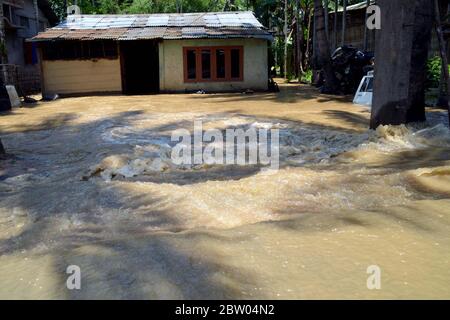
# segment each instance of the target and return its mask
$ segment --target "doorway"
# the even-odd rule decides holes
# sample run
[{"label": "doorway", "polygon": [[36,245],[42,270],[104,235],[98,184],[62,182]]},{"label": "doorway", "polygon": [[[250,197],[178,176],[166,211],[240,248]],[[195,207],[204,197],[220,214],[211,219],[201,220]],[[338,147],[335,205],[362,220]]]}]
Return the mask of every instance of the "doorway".
[{"label": "doorway", "polygon": [[121,72],[122,76],[122,89],[124,94],[132,95],[137,94],[153,94],[159,92],[159,60],[158,45],[157,41],[149,40],[137,40],[135,41],[121,41],[120,46]]}]

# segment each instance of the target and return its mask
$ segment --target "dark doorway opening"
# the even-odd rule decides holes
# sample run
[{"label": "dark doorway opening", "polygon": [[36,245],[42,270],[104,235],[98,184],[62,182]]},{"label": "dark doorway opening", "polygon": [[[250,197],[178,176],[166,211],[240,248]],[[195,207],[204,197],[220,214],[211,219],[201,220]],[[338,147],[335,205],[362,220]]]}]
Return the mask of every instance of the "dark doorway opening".
[{"label": "dark doorway opening", "polygon": [[157,41],[137,40],[139,41],[122,41],[120,44],[120,52],[122,81],[122,89],[124,94],[144,94],[159,93],[159,62],[158,45]]}]

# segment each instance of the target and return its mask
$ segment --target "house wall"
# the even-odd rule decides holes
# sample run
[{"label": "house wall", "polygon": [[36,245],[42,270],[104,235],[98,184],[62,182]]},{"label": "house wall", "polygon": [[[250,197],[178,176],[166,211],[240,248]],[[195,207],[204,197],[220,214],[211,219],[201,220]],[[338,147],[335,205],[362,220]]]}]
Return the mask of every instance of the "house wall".
[{"label": "house wall", "polygon": [[[165,40],[159,44],[160,90],[164,92],[177,92],[194,91],[202,89],[208,92],[218,92],[242,90],[248,89],[257,90],[268,90],[268,44],[266,40],[254,39],[196,39],[194,40]],[[244,62],[244,67],[243,71],[244,77],[244,81],[216,82],[207,82],[185,83],[184,78],[183,51],[183,47],[191,47],[195,46],[244,46],[243,58]]]},{"label": "house wall", "polygon": [[8,63],[25,66],[24,53],[24,43],[25,39],[33,37],[40,31],[44,31],[49,25],[48,20],[40,9],[38,13],[39,19],[40,30],[37,29],[35,9],[32,0],[24,0],[22,8],[12,7],[12,21],[9,22],[20,28],[14,29],[7,29],[5,37],[6,39],[6,46],[8,57]]},{"label": "house wall", "polygon": [[[346,26],[345,39],[345,45],[350,45],[361,50],[365,49],[364,48],[364,39],[365,27],[366,9],[352,10],[347,12]],[[337,46],[335,43],[335,33],[334,26],[335,14],[330,12],[329,16],[329,27],[330,43],[333,48],[334,49],[341,46],[342,32],[342,12],[338,12],[337,28]],[[368,44],[368,51],[375,51],[375,30],[367,30]]]},{"label": "house wall", "polygon": [[39,92],[41,88],[40,75],[40,69],[36,59],[29,61],[25,58],[25,54],[31,54],[31,52],[26,52],[25,45],[32,51],[30,43],[25,44],[25,40],[34,36],[40,31],[42,31],[49,26],[49,21],[41,9],[38,10],[39,22],[39,30],[37,26],[35,8],[32,0],[25,0],[21,1],[5,1],[4,15],[8,22],[5,21],[5,43],[8,60],[8,64],[15,65],[14,72],[9,75],[10,79],[10,84],[14,84],[19,94],[24,95]]},{"label": "house wall", "polygon": [[44,89],[46,94],[52,93],[65,94],[90,93],[109,92],[122,92],[120,63],[120,59],[99,59],[97,60],[70,60],[42,61]]}]

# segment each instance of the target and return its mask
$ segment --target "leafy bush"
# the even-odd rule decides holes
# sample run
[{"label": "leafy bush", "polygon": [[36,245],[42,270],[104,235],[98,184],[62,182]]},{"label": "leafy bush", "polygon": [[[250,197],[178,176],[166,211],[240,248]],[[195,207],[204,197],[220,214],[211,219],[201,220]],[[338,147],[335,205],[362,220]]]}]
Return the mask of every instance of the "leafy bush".
[{"label": "leafy bush", "polygon": [[312,81],[312,70],[308,70],[301,76],[301,80],[300,81],[304,83],[309,83],[309,85]]},{"label": "leafy bush", "polygon": [[[428,60],[427,65],[427,72],[426,87],[427,89],[434,88],[438,88],[440,83],[441,71],[441,65],[442,67],[441,59],[438,55]],[[449,66],[449,70],[450,72],[450,68]]]}]

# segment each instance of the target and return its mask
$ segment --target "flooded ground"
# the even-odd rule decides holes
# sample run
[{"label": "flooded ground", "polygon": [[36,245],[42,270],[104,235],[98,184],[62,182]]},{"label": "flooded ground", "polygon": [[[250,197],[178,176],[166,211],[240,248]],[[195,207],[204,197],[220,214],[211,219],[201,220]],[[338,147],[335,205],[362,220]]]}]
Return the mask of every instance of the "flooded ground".
[{"label": "flooded ground", "polygon": [[[121,96],[70,98],[19,109],[0,116],[1,138],[10,156],[0,164],[0,298],[39,298],[76,299],[100,298],[173,299],[272,298],[276,299],[323,298],[450,298],[450,138],[446,113],[429,109],[427,124],[380,128],[375,132],[367,131],[369,110],[351,104],[344,98],[317,96],[314,90],[306,86],[284,85],[280,94],[252,94]],[[201,120],[206,128],[276,128],[280,130],[280,170],[272,175],[265,174],[257,166],[199,166],[187,168],[172,167],[167,156],[171,133],[178,128],[193,129],[194,120]],[[66,267],[77,264],[81,269],[82,290],[66,289]],[[377,265],[381,270],[381,290],[367,289],[367,267]]]}]

